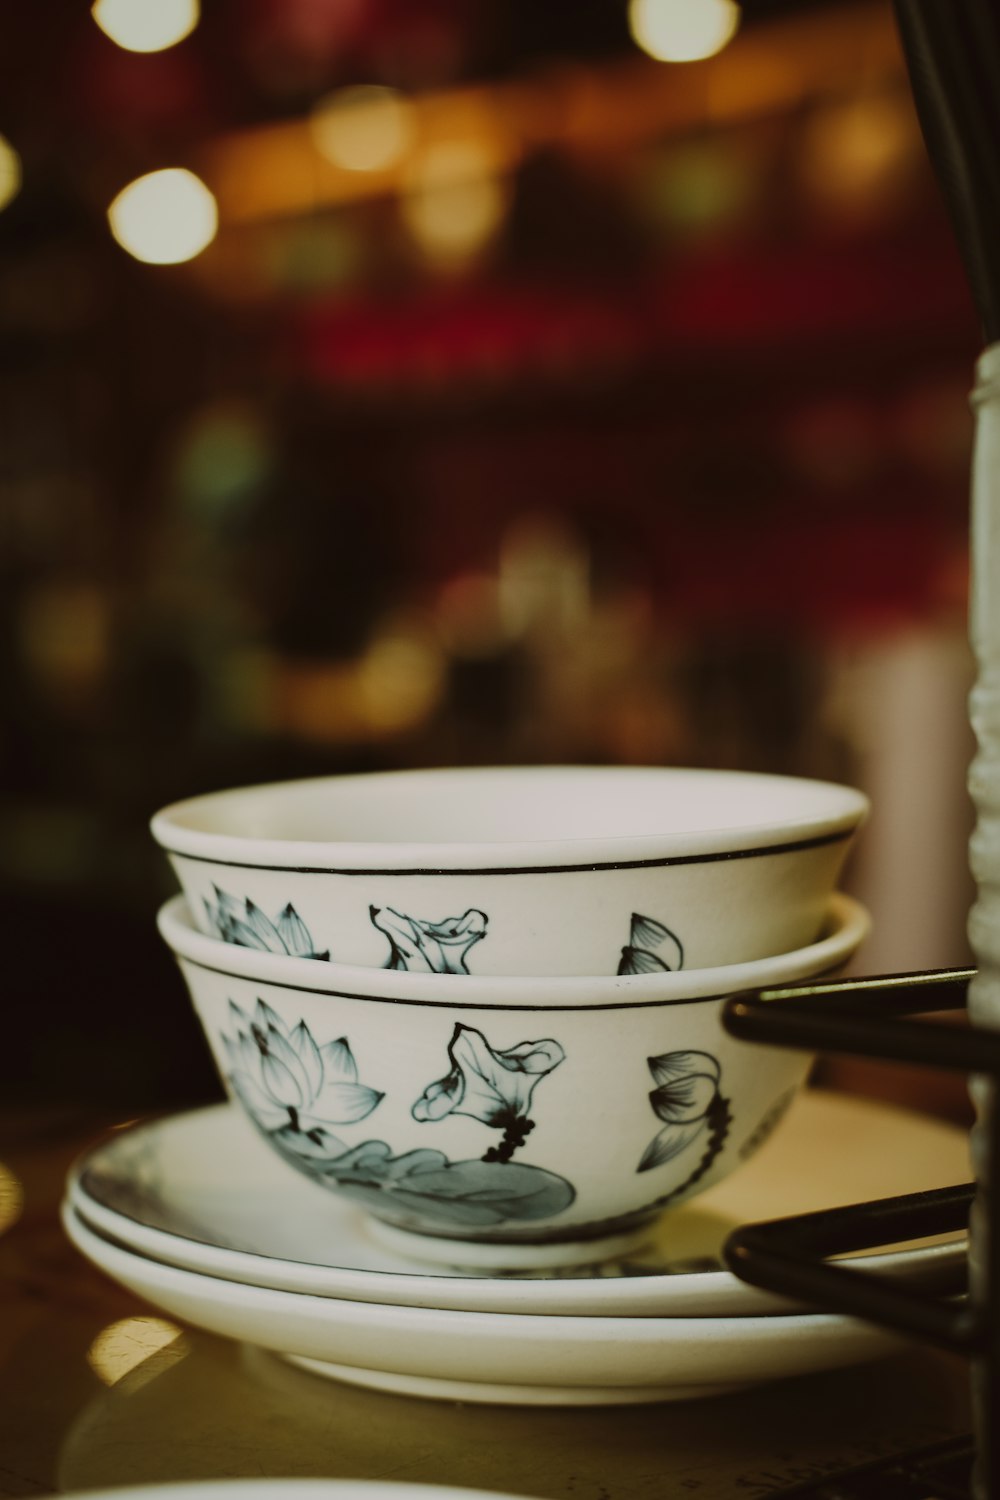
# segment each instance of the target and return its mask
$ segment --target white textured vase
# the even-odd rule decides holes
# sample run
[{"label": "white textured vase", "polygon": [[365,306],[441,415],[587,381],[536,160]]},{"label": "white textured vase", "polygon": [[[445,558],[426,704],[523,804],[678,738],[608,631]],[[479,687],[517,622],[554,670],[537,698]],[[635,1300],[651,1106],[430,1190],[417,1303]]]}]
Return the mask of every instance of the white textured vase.
[{"label": "white textured vase", "polygon": [[[978,1025],[1000,1029],[1000,343],[986,348],[977,365],[973,402],[976,420],[972,470],[970,639],[977,665],[977,680],[970,699],[971,720],[978,744],[968,781],[978,817],[970,846],[971,869],[977,883],[977,898],[970,915],[969,935],[978,970],[969,997],[970,1018]],[[997,1163],[988,1161],[986,1115],[994,1106],[987,1083],[973,1079],[972,1092],[980,1121],[973,1132],[973,1163],[979,1189],[971,1223],[970,1274],[972,1293],[984,1293],[989,1266],[996,1270],[997,1247],[988,1242],[986,1205],[996,1188]],[[983,1434],[988,1418],[985,1389],[976,1390],[977,1430]]]}]

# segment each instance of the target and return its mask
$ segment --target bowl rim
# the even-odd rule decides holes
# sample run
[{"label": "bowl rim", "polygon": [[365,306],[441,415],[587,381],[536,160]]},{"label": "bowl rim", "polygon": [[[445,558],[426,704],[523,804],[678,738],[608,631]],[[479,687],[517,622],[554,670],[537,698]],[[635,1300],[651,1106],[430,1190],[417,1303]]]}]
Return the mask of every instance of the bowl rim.
[{"label": "bowl rim", "polygon": [[164,903],[157,916],[159,932],[178,962],[266,987],[304,991],[335,998],[384,1000],[392,1003],[466,1009],[539,1010],[554,1009],[616,1009],[717,1000],[734,993],[818,977],[840,968],[854,953],[872,929],[868,910],[854,898],[837,891],[827,900],[823,935],[811,944],[761,959],[710,968],[637,975],[543,977],[430,974],[349,965],[261,952],[204,935],[195,928],[185,897],[179,893]]},{"label": "bowl rim", "polygon": [[[868,816],[870,799],[858,788],[814,778],[708,768],[641,766],[526,765],[522,766],[433,767],[315,777],[226,788],[171,803],[155,813],[149,824],[155,841],[170,855],[214,864],[312,874],[449,875],[576,872],[723,860],[794,851],[847,841]],[[592,775],[596,781],[656,776],[675,781],[741,781],[760,790],[812,789],[819,804],[815,813],[750,822],[743,825],[635,835],[576,836],[528,840],[462,842],[322,840],[285,839],[204,830],[185,821],[218,803],[280,795],[294,788],[346,787],[411,780],[417,788],[459,777],[464,781],[526,778],[549,779],[566,773]]]}]

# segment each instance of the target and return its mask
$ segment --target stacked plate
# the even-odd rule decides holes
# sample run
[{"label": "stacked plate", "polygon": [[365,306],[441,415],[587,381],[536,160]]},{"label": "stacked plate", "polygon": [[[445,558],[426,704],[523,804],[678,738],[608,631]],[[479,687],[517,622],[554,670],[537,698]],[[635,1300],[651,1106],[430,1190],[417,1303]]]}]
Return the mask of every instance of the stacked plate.
[{"label": "stacked plate", "polygon": [[[369,1233],[367,1217],[284,1169],[236,1109],[225,1104],[127,1128],[86,1154],[71,1174],[64,1213],[68,1234],[91,1260],[159,1309],[203,1328],[264,1347],[352,1382],[415,1394],[498,1402],[577,1404],[681,1399],[872,1358],[893,1347],[886,1336],[849,1319],[805,1313],[744,1285],[721,1268],[717,1253],[727,1232],[739,1222],[961,1181],[968,1173],[965,1135],[949,1125],[880,1104],[807,1091],[795,1102],[783,1127],[745,1170],[662,1219],[651,1242],[629,1259],[572,1269],[511,1275],[430,1269],[389,1250]],[[899,1277],[944,1281],[964,1259],[964,1243],[952,1241],[865,1256],[865,1266]]]},{"label": "stacked plate", "polygon": [[[794,1054],[742,1046],[722,1033],[718,1013],[727,994],[837,970],[865,936],[867,915],[832,889],[865,800],[847,789],[777,778],[694,772],[529,768],[513,771],[414,772],[239,790],[178,805],[153,821],[186,890],[161,913],[161,929],[179,961],[231,1102],[124,1129],[88,1153],[71,1173],[64,1213],[69,1236],[98,1266],[166,1313],[272,1351],[325,1375],[414,1395],[521,1403],[616,1403],[686,1398],[871,1357],[893,1346],[887,1336],[849,1320],[793,1308],[739,1283],[720,1266],[720,1244],[735,1224],[952,1182],[967,1175],[965,1136],[948,1126],[872,1104],[798,1091],[809,1062]],[[889,1276],[950,1277],[964,1247],[950,1243],[899,1248],[873,1258]]]}]

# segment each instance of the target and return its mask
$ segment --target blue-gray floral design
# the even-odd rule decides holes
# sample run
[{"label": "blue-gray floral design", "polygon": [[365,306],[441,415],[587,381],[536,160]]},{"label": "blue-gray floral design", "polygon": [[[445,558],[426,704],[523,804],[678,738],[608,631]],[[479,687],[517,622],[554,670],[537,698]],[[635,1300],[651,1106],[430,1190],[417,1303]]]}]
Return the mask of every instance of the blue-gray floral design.
[{"label": "blue-gray floral design", "polygon": [[232,1000],[229,1007],[236,1037],[222,1035],[232,1086],[255,1121],[266,1131],[284,1129],[317,1140],[333,1127],[362,1120],[374,1110],[385,1095],[358,1082],[358,1070],[348,1041],[344,1036],[318,1046],[304,1020],[289,1029],[274,1010],[259,998],[254,1013],[248,1017]]},{"label": "blue-gray floral design", "polygon": [[[636,1170],[647,1171],[671,1161],[702,1136],[709,1136],[708,1149],[712,1160],[721,1148],[730,1119],[728,1102],[720,1094],[721,1069],[716,1059],[705,1051],[685,1050],[666,1053],[646,1059],[656,1087],[648,1096],[654,1112],[663,1123],[662,1128],[647,1147]],[[697,1175],[702,1176],[709,1163],[705,1161]]]},{"label": "blue-gray floral design", "polygon": [[466,959],[470,949],[485,937],[488,921],[486,914],[477,909],[466,910],[461,916],[432,921],[413,918],[388,907],[382,908],[373,905],[368,909],[372,924],[389,939],[390,953],[385,968],[393,970],[406,970],[447,974],[469,974]]},{"label": "blue-gray floral design", "polygon": [[413,1117],[420,1122],[436,1121],[453,1112],[467,1115],[503,1132],[502,1144],[487,1151],[484,1161],[509,1161],[514,1151],[522,1145],[535,1123],[527,1116],[536,1085],[565,1059],[564,1049],[553,1039],[521,1042],[508,1049],[494,1049],[481,1031],[457,1022],[447,1051],[452,1067],[443,1077],[427,1086],[412,1108]]},{"label": "blue-gray floral design", "polygon": [[684,957],[683,947],[678,937],[664,924],[653,918],[637,913],[632,913],[629,942],[622,950],[618,968],[618,975],[629,975],[679,970],[683,967]]},{"label": "blue-gray floral design", "polygon": [[[233,1035],[221,1034],[230,1086],[258,1130],[289,1163],[307,1176],[357,1200],[379,1216],[407,1228],[444,1233],[501,1226],[550,1218],[563,1212],[576,1200],[575,1188],[564,1178],[539,1166],[511,1162],[501,1147],[480,1159],[452,1161],[438,1149],[426,1148],[395,1155],[387,1142],[371,1138],[351,1146],[334,1129],[360,1122],[375,1110],[385,1095],[359,1081],[357,1065],[347,1037],[319,1043],[303,1019],[291,1026],[261,999],[250,1015],[229,1001]],[[531,1049],[559,1044],[524,1044],[521,1067],[512,1061],[519,1048],[490,1056],[510,1059],[504,1074],[521,1078],[487,1102],[485,1078],[480,1079],[479,1109],[510,1113],[513,1133],[518,1122],[531,1129],[520,1110],[526,1109],[535,1083],[564,1056],[533,1054]],[[449,1105],[427,1116],[428,1122],[451,1111]]]},{"label": "blue-gray floral design", "polygon": [[248,896],[243,903],[214,884],[215,902],[203,898],[208,923],[224,941],[237,945],[271,953],[329,961],[329,950],[318,951],[308,928],[289,902],[272,921]]}]

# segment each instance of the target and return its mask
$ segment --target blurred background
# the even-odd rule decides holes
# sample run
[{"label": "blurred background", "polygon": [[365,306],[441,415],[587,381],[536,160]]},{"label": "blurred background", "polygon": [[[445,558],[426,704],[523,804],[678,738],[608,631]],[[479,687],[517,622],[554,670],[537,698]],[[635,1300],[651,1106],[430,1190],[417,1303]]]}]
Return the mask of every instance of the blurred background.
[{"label": "blurred background", "polygon": [[828,777],[862,785],[875,804],[847,880],[875,914],[867,971],[964,963],[970,899],[966,616],[971,373],[981,340],[965,279],[919,133],[889,5],[877,0],[347,0],[204,0],[53,0],[5,7],[0,72],[0,908],[7,984],[3,1093],[16,1101],[145,1109],[217,1092],[179,980],[154,931],[154,911],[174,885],[146,825],[160,804],[227,784],[322,773],[448,763],[613,762],[736,767]]}]

